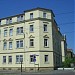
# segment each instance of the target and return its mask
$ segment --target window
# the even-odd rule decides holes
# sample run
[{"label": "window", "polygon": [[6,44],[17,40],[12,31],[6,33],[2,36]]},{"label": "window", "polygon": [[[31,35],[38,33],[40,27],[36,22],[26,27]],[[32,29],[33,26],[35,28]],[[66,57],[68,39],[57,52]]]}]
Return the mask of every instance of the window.
[{"label": "window", "polygon": [[0,21],[0,26],[1,24],[1,19]]},{"label": "window", "polygon": [[5,29],[4,32],[4,37],[7,36],[7,29]]},{"label": "window", "polygon": [[17,21],[20,22],[18,21],[23,21],[23,15],[21,15],[17,17]]},{"label": "window", "polygon": [[20,47],[23,47],[23,40],[20,40]]},{"label": "window", "polygon": [[13,35],[13,31],[12,27],[9,31],[9,36],[12,36]]},{"label": "window", "polygon": [[48,39],[44,39],[44,47],[48,47]]},{"label": "window", "polygon": [[30,62],[36,62],[36,56],[34,55],[30,55]]},{"label": "window", "polygon": [[33,25],[30,25],[30,32],[33,32]]},{"label": "window", "polygon": [[12,56],[9,56],[8,59],[8,63],[12,63]]},{"label": "window", "polygon": [[9,24],[9,19],[6,19],[6,24]]},{"label": "window", "polygon": [[46,18],[46,13],[43,13],[43,18]]},{"label": "window", "polygon": [[23,46],[23,40],[18,40],[20,41],[16,41],[16,47],[18,48],[22,48]]},{"label": "window", "polygon": [[44,24],[44,32],[47,32],[47,25]]},{"label": "window", "polygon": [[33,19],[33,13],[30,13],[30,19]]},{"label": "window", "polygon": [[45,55],[44,58],[45,62],[48,62],[48,55]]},{"label": "window", "polygon": [[16,41],[16,47],[19,48],[19,41]]},{"label": "window", "polygon": [[3,63],[6,63],[6,56],[3,56]]},{"label": "window", "polygon": [[16,63],[19,63],[23,62],[23,55],[16,55]]},{"label": "window", "polygon": [[34,46],[34,39],[30,39],[30,46]]},{"label": "window", "polygon": [[12,23],[12,18],[10,18],[9,21],[9,23]]},{"label": "window", "polygon": [[1,36],[1,28],[0,30],[0,38]]},{"label": "window", "polygon": [[9,49],[12,49],[12,42],[9,42]]},{"label": "window", "polygon": [[10,19],[6,19],[6,24],[12,23],[12,18],[8,18]]},{"label": "window", "polygon": [[23,19],[23,14],[21,17],[21,22]]},{"label": "window", "polygon": [[23,27],[18,27],[17,30],[17,34],[23,34]]},{"label": "window", "polygon": [[6,50],[7,48],[7,42],[4,42],[3,49]]}]

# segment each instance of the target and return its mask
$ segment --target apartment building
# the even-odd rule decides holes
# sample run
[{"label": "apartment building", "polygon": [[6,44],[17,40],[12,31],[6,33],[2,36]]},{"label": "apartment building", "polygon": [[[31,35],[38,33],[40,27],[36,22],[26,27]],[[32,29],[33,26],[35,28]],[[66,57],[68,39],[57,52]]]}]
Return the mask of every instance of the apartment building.
[{"label": "apartment building", "polygon": [[[43,8],[36,8],[28,10],[25,11],[21,14],[16,15],[7,17],[5,18],[1,18],[0,21],[0,69],[4,69],[15,70],[15,69],[20,70],[21,63],[22,61],[22,69],[26,71],[34,70],[53,69],[54,69],[61,66],[62,60],[62,50],[65,50],[64,44],[65,43],[61,44],[61,43],[63,39],[63,37],[58,26],[57,25],[56,21],[54,19],[55,16],[52,10]],[[64,48],[62,48],[63,46]]]},{"label": "apartment building", "polygon": [[74,56],[73,50],[71,49],[67,49],[67,53],[66,57],[71,58],[75,57]]}]

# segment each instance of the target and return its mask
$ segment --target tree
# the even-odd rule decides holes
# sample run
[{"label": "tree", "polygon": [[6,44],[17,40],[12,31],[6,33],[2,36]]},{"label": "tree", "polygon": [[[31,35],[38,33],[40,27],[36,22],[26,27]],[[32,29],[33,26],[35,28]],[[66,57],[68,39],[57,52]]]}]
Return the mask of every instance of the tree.
[{"label": "tree", "polygon": [[75,63],[75,58],[70,58],[66,57],[64,62],[62,64],[63,67],[68,67],[66,68],[71,67],[71,63]]}]

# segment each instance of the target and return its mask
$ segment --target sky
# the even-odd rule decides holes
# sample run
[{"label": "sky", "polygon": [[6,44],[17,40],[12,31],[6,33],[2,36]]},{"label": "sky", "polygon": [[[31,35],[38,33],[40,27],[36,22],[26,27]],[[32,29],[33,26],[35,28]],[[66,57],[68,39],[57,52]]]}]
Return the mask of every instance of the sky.
[{"label": "sky", "polygon": [[40,7],[49,9],[53,10],[53,11],[55,15],[55,17],[54,17],[57,23],[60,28],[60,30],[62,34],[66,34],[67,40],[67,44],[68,48],[74,49],[73,50],[75,54],[75,27],[74,29],[75,25],[75,18],[74,20],[75,16],[74,14],[75,14],[74,10],[75,12],[75,7],[74,9],[75,5],[74,7],[75,0],[0,0],[0,18],[2,18],[18,14],[23,13],[24,10],[32,9],[33,8]]}]

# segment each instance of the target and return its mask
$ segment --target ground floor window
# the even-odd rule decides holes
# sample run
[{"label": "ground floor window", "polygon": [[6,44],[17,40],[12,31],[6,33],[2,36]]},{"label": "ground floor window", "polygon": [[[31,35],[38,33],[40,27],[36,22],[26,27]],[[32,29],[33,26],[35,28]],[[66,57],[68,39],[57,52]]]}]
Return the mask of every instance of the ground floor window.
[{"label": "ground floor window", "polygon": [[8,63],[12,63],[12,56],[8,56]]},{"label": "ground floor window", "polygon": [[3,56],[3,63],[6,63],[6,56]]},{"label": "ground floor window", "polygon": [[44,57],[44,61],[47,62],[48,62],[48,55],[45,55]]},{"label": "ground floor window", "polygon": [[36,62],[36,55],[30,55],[30,62]]},{"label": "ground floor window", "polygon": [[16,63],[19,63],[23,62],[23,55],[16,55]]}]

